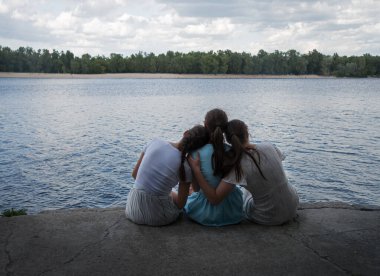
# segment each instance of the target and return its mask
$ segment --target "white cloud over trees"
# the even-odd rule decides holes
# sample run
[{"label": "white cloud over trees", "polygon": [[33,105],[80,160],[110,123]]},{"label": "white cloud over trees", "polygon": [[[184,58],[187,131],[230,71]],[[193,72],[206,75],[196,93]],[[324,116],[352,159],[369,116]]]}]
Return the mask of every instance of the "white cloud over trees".
[{"label": "white cloud over trees", "polygon": [[87,53],[108,55],[112,53],[130,54],[142,51],[160,53],[170,50],[185,52],[192,51],[204,51],[226,49],[256,53],[261,49],[268,51],[296,49],[301,52],[308,52],[315,48],[322,53],[329,54],[336,52],[343,55],[380,54],[380,22],[377,17],[380,12],[380,0],[305,1],[285,0],[264,1],[228,0],[209,1],[189,0],[149,0],[131,1],[127,0],[97,1],[92,0],[82,1],[68,0],[64,1],[24,0],[16,0],[8,1],[0,0],[0,45],[15,48],[20,46],[64,50],[70,50],[77,54]]}]

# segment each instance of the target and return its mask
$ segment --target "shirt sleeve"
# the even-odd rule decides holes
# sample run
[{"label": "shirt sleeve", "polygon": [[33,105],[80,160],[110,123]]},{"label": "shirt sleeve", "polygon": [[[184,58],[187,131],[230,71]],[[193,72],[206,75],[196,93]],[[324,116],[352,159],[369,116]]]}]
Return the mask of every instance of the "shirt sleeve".
[{"label": "shirt sleeve", "polygon": [[143,150],[142,151],[144,154],[148,148],[153,142],[155,139],[152,140],[144,146]]},{"label": "shirt sleeve", "polygon": [[236,185],[247,186],[247,184],[244,174],[238,182],[237,177],[234,169],[233,169],[221,180],[227,183]]}]

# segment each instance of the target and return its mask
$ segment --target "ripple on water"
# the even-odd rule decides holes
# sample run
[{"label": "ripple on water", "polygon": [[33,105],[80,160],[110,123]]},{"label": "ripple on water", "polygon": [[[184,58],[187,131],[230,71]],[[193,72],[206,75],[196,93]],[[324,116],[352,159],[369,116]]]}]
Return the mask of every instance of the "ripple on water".
[{"label": "ripple on water", "polygon": [[380,149],[379,140],[380,118],[378,106],[380,102],[380,80],[359,82],[347,79],[331,80],[166,80],[63,80],[1,79],[1,84],[8,88],[0,93],[0,210],[7,208],[27,208],[30,214],[42,210],[63,208],[124,206],[128,192],[133,184],[131,173],[143,147],[155,136],[176,142],[186,129],[203,121],[205,113],[209,108],[220,107],[225,109],[231,118],[240,118],[248,124],[253,141],[272,141],[287,155],[284,165],[290,183],[296,187],[302,201],[330,201],[339,200],[350,203],[380,205]]}]

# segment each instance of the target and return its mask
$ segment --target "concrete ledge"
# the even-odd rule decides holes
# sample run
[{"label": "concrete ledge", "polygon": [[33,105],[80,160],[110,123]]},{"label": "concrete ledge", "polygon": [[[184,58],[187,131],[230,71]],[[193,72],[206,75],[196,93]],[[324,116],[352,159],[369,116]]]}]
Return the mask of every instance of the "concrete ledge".
[{"label": "concrete ledge", "polygon": [[350,274],[361,275],[380,275],[380,208],[375,206],[353,206],[341,203],[315,203],[300,205],[297,219],[282,226],[270,227],[244,222],[238,225],[223,227],[205,227],[197,224],[184,217],[172,225],[163,227],[154,227],[135,225],[125,218],[123,208],[106,209],[81,209],[44,212],[40,214],[8,218],[0,218],[0,275],[170,275],[174,274],[187,275],[342,275]]}]

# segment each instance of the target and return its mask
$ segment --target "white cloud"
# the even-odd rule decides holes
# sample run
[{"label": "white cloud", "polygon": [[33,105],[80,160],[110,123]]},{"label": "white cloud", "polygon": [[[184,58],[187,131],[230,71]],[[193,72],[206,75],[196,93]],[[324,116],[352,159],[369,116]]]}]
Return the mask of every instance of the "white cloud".
[{"label": "white cloud", "polygon": [[11,17],[12,18],[18,20],[26,20],[26,18],[22,15],[24,14],[20,13],[17,9],[13,11],[12,10]]},{"label": "white cloud", "polygon": [[232,24],[230,19],[228,18],[219,18],[207,23],[208,22],[195,25],[190,25],[186,26],[184,30],[187,34],[196,35],[225,35],[231,33],[235,28],[234,24]]},{"label": "white cloud", "polygon": [[9,10],[7,6],[2,2],[4,1],[0,1],[0,14],[4,14],[8,12]]},{"label": "white cloud", "polygon": [[100,54],[108,55],[112,52],[117,53],[129,54],[141,51],[160,53],[170,50],[181,51],[230,49],[234,51],[244,51],[256,53],[260,48],[267,51],[295,49],[303,53],[315,48],[323,53],[330,54],[336,52],[347,55],[355,54],[360,55],[364,53],[380,54],[380,24],[378,18],[380,11],[380,3],[376,0],[325,0],[317,1],[275,0],[271,1],[219,0],[114,0],[104,1],[86,0],[82,1],[68,0],[63,1],[25,0],[0,1],[0,37],[2,45],[14,48],[30,45],[36,48],[57,48],[61,50],[71,50],[78,54],[88,52],[93,55]]}]

